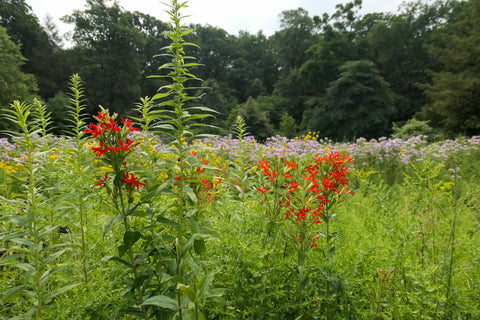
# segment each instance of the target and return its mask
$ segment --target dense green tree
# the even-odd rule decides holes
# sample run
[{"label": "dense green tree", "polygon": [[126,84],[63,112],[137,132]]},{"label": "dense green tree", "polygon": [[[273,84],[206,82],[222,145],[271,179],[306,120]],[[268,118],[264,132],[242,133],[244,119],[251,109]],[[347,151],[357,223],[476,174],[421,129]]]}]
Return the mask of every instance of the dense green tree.
[{"label": "dense green tree", "polygon": [[306,55],[306,51],[314,41],[314,35],[315,25],[313,19],[308,15],[308,11],[302,8],[299,8],[295,10],[287,10],[282,12],[280,16],[281,20],[281,30],[276,32],[271,38],[272,43],[272,47],[277,57],[279,66],[284,70],[287,70],[297,68],[305,61]]},{"label": "dense green tree", "polygon": [[64,135],[68,134],[68,130],[70,125],[69,120],[71,116],[68,112],[68,107],[70,103],[69,98],[63,91],[59,91],[56,95],[48,100],[46,104],[48,112],[50,112],[53,125],[52,131],[57,134]]},{"label": "dense green tree", "polygon": [[[418,1],[404,4],[403,11],[396,15],[384,15],[382,20],[378,21],[366,36],[371,52],[370,60],[375,61],[380,73],[390,85],[391,89],[395,94],[394,99],[395,111],[392,115],[392,121],[403,122],[410,118],[421,109],[425,102],[423,91],[417,84],[424,83],[429,83],[431,78],[427,70],[438,70],[438,64],[427,48],[433,37],[439,24],[448,17],[451,8],[449,2],[436,2],[432,4],[428,4]],[[363,21],[363,26],[367,22]]]},{"label": "dense green tree", "polygon": [[25,59],[22,55],[19,46],[9,39],[6,29],[0,26],[0,107],[5,107],[14,100],[27,101],[32,101],[38,90],[34,76],[21,71],[21,66],[25,63]]},{"label": "dense green tree", "polygon": [[[235,107],[230,114],[228,121],[231,128],[234,127],[236,118],[240,115],[244,120],[248,128],[248,132],[252,135],[257,139],[261,141],[266,139],[274,134],[274,129],[269,119],[268,114],[268,110],[262,110],[262,108],[269,108],[265,105],[266,100],[259,97],[258,99],[250,98],[244,103]],[[260,99],[260,103],[256,102]]]},{"label": "dense green tree", "polygon": [[273,90],[273,85],[277,78],[278,68],[271,50],[271,44],[266,37],[261,31],[254,35],[241,31],[234,39],[234,50],[231,63],[231,68],[229,68],[226,81],[230,87],[235,88],[240,101],[245,101],[250,97],[255,97],[262,95],[271,94]]},{"label": "dense green tree", "polygon": [[312,113],[313,116],[309,127],[316,131],[320,131],[320,135],[326,135],[338,139],[351,139],[357,137],[373,138],[387,134],[390,127],[389,117],[391,112],[392,102],[388,90],[388,84],[384,81],[371,61],[362,60],[358,61],[348,61],[340,67],[340,77],[331,83],[324,100],[324,105],[316,108]]},{"label": "dense green tree", "polygon": [[[22,71],[34,75],[37,81],[39,89],[39,95],[45,100],[55,95],[55,93],[65,87],[69,74],[64,62],[63,56],[59,49],[59,43],[44,30],[28,4],[23,0],[2,0],[0,3],[0,25],[6,28],[11,39],[17,44],[21,45],[21,53],[27,59],[25,63],[22,67]],[[50,20],[49,25],[50,31],[55,29]]]},{"label": "dense green tree", "polygon": [[296,123],[294,118],[289,115],[285,113],[285,114],[282,115],[280,125],[279,123],[280,135],[290,139],[295,137],[297,135],[298,127]]},{"label": "dense green tree", "polygon": [[204,26],[197,24],[191,26],[194,31],[188,36],[190,41],[196,43],[198,47],[187,48],[202,66],[198,67],[195,71],[199,78],[204,80],[211,79],[215,79],[221,82],[225,82],[227,71],[231,68],[234,42],[234,37],[228,34],[225,30],[208,25]]},{"label": "dense green tree", "polygon": [[303,94],[301,104],[296,106],[293,110],[288,110],[288,113],[294,117],[299,123],[303,116],[302,125],[302,129],[309,129],[311,117],[311,110],[321,108],[324,103],[324,97],[331,82],[337,79],[339,75],[339,66],[350,60],[357,60],[363,58],[358,52],[358,46],[355,40],[356,36],[354,26],[358,18],[358,11],[361,6],[361,1],[357,0],[343,5],[339,3],[336,7],[336,12],[331,16],[324,14],[322,18],[318,17],[314,17],[316,27],[320,32],[317,36],[317,41],[310,46],[307,50],[307,57],[298,70],[295,82],[300,85],[295,86],[301,88]]},{"label": "dense green tree", "polygon": [[166,46],[170,43],[168,38],[164,33],[168,32],[169,28],[167,23],[165,23],[150,15],[136,11],[127,15],[127,17],[134,28],[141,33],[145,40],[144,45],[138,48],[138,54],[144,57],[145,61],[141,70],[141,80],[140,84],[141,88],[141,96],[153,96],[158,88],[166,84],[165,80],[160,78],[150,78],[148,77],[157,74],[158,67],[162,65],[168,61],[168,57],[158,56],[160,49]]},{"label": "dense green tree", "polygon": [[85,83],[86,93],[90,100],[90,106],[94,108],[99,104],[121,113],[128,113],[142,93],[141,86],[143,78],[143,70],[147,58],[142,54],[146,41],[141,31],[133,25],[133,14],[125,11],[115,2],[110,6],[103,0],[87,0],[87,8],[83,11],[75,11],[72,15],[64,17],[64,21],[75,25],[73,37],[77,49],[81,50],[82,55],[78,64],[78,71]]},{"label": "dense green tree", "polygon": [[480,11],[480,0],[472,0],[461,5],[462,10],[457,19],[450,24],[446,26],[446,32],[442,34],[442,46],[431,49],[443,64],[444,68],[441,72],[433,73],[433,84],[427,85],[425,93],[428,98],[428,103],[423,111],[424,117],[439,123],[446,132],[453,133],[476,134],[480,133]]},{"label": "dense green tree", "polygon": [[231,124],[227,121],[232,110],[238,105],[238,101],[234,95],[234,92],[224,83],[212,78],[204,81],[201,88],[197,91],[196,96],[201,96],[201,99],[196,100],[196,103],[202,106],[206,106],[211,109],[217,112],[212,116],[201,120],[207,123],[216,126],[217,128],[210,130],[210,133],[221,134],[228,134]]}]

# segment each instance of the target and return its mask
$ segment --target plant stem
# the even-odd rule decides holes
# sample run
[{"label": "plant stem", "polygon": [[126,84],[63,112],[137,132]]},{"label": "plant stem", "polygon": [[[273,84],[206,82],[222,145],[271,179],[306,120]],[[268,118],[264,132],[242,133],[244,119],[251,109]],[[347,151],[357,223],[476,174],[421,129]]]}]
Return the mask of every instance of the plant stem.
[{"label": "plant stem", "polygon": [[83,200],[80,192],[78,193],[79,197],[78,201],[79,205],[78,208],[79,212],[80,222],[81,233],[82,247],[81,246],[82,252],[82,259],[84,278],[85,283],[88,283],[87,261],[86,245],[85,230],[84,223]]}]

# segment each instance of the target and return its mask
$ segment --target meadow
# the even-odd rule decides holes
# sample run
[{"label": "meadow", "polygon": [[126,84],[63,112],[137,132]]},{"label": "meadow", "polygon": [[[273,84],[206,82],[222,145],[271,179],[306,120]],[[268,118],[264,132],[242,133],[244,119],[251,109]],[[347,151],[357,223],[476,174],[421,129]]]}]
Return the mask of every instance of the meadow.
[{"label": "meadow", "polygon": [[[179,168],[175,156],[176,146],[163,143],[157,136],[136,130],[128,133],[134,149],[125,152],[129,172],[139,179],[126,184],[131,211],[125,215],[111,197],[119,178],[105,181],[115,170],[93,150],[99,145],[90,135],[81,133],[78,139],[54,136],[37,132],[1,142],[1,241],[1,316],[7,319],[128,319],[142,316],[137,288],[142,287],[142,300],[149,318],[165,319],[179,314],[174,291],[181,287],[185,315],[195,300],[204,319],[476,319],[479,314],[480,257],[479,250],[479,136],[431,143],[423,135],[409,139],[358,140],[354,143],[336,143],[318,138],[315,133],[293,139],[274,137],[261,144],[248,136],[210,137],[181,143],[185,149],[186,222],[177,221],[173,213],[178,203]],[[319,223],[301,224],[316,217],[308,213],[302,220],[297,213],[306,204],[319,202],[308,194],[308,163],[336,153],[351,157],[354,161],[344,161],[347,193],[333,192],[332,202],[317,217],[323,216]],[[175,280],[175,244],[179,223],[185,223],[186,245],[192,245],[184,257],[190,267],[183,272],[188,280]],[[290,207],[278,205],[292,188],[291,175],[306,189],[294,196]],[[119,223],[126,215],[129,219],[128,231]],[[318,176],[322,179],[328,167],[320,167]],[[129,261],[129,244],[133,259]],[[185,318],[196,318],[193,312]],[[290,208],[293,214],[286,218]]]},{"label": "meadow", "polygon": [[185,4],[172,0],[170,44],[165,50],[172,61],[158,68],[169,81],[153,98],[143,98],[129,118],[100,107],[93,118],[86,114],[81,80],[78,75],[71,76],[66,137],[50,134],[53,124],[45,104],[15,101],[1,113],[10,126],[0,144],[0,319],[393,319],[479,319],[480,309],[480,185],[480,137],[460,137],[453,140],[431,141],[424,135],[403,140],[386,138],[340,143],[321,138],[314,132],[291,140],[277,136],[260,143],[250,136],[244,120],[239,115],[230,137],[200,134],[214,110],[188,103],[198,97],[188,95],[187,81],[196,79],[188,69],[197,65],[185,56],[183,37],[192,31],[181,26],[180,10]]}]

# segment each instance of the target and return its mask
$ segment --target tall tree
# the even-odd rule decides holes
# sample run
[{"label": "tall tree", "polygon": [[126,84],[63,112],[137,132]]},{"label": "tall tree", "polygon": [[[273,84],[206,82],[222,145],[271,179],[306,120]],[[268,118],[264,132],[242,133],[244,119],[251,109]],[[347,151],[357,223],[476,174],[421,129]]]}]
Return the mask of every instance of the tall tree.
[{"label": "tall tree", "polygon": [[21,67],[25,62],[25,58],[21,55],[20,46],[9,39],[6,29],[0,26],[0,107],[4,107],[11,103],[13,100],[28,101],[32,100],[38,90],[34,76],[21,71]]},{"label": "tall tree", "polygon": [[226,81],[226,75],[232,63],[234,37],[228,34],[225,30],[208,25],[205,26],[198,24],[190,26],[194,31],[188,36],[190,40],[198,45],[198,47],[187,48],[193,53],[191,55],[195,57],[202,66],[199,67],[195,70],[198,77],[204,80],[211,79],[216,79],[217,81],[224,82]]},{"label": "tall tree", "polygon": [[331,82],[337,79],[340,71],[339,68],[345,61],[364,59],[365,57],[361,55],[357,41],[357,34],[354,27],[358,20],[358,11],[361,6],[361,0],[356,0],[345,5],[339,4],[336,7],[336,11],[331,17],[324,13],[322,18],[314,17],[316,28],[320,30],[317,41],[310,46],[307,51],[307,59],[304,60],[298,71],[298,80],[297,80],[304,92],[304,97],[302,106],[296,117],[294,111],[289,111],[289,114],[294,116],[297,120],[303,116],[302,124],[303,128],[309,128],[311,110],[321,108],[324,103],[324,97]]},{"label": "tall tree", "polygon": [[433,73],[433,84],[427,85],[425,93],[428,98],[428,103],[422,113],[432,120],[438,120],[445,131],[450,133],[479,134],[480,130],[480,12],[480,0],[473,0],[460,4],[461,10],[457,18],[451,24],[447,25],[439,46],[431,49],[443,64],[444,71]]},{"label": "tall tree", "polygon": [[306,57],[306,51],[314,41],[313,32],[314,34],[315,25],[313,19],[309,16],[308,11],[302,8],[297,8],[299,9],[283,11],[280,16],[281,20],[281,30],[276,32],[271,38],[273,48],[277,56],[279,65],[284,69],[290,69],[298,67],[302,64]]},{"label": "tall tree", "polygon": [[158,88],[166,84],[164,79],[157,78],[153,79],[148,77],[158,73],[158,66],[162,65],[168,61],[168,57],[158,56],[160,49],[168,45],[171,42],[165,34],[169,29],[169,25],[150,15],[136,11],[128,16],[133,27],[146,39],[143,47],[139,48],[139,54],[141,54],[145,60],[141,73],[141,96],[153,96]]},{"label": "tall tree", "polygon": [[231,65],[227,73],[227,77],[226,82],[231,86],[236,89],[238,100],[245,101],[250,97],[256,98],[258,95],[271,94],[273,90],[273,85],[277,78],[278,68],[271,51],[270,43],[265,35],[260,31],[255,35],[242,31],[234,39],[234,47]]},{"label": "tall tree", "polygon": [[450,6],[451,1],[445,2],[439,1],[431,4],[418,1],[404,4],[402,11],[396,15],[385,15],[383,20],[379,20],[365,37],[370,47],[371,53],[370,60],[375,61],[381,74],[390,85],[395,95],[394,101],[395,111],[392,115],[392,121],[403,122],[407,120],[420,110],[425,103],[423,91],[417,84],[430,82],[431,78],[427,70],[438,70],[438,64],[435,58],[429,52],[427,47],[435,34],[439,24],[449,16]]},{"label": "tall tree", "polygon": [[144,48],[146,41],[140,30],[134,27],[132,20],[132,13],[126,12],[115,2],[109,7],[104,0],[87,0],[87,9],[83,11],[75,11],[72,15],[64,17],[64,21],[75,25],[73,39],[77,47],[83,54],[79,72],[84,80],[87,94],[91,100],[91,107],[101,104],[117,112],[128,113],[141,95],[142,72],[146,59],[142,52]]},{"label": "tall tree", "polygon": [[27,59],[25,63],[22,67],[22,71],[34,75],[38,84],[40,96],[45,100],[55,95],[64,85],[68,78],[62,60],[58,54],[58,45],[50,40],[49,36],[42,27],[33,12],[30,6],[23,0],[2,0],[0,3],[0,25],[6,28],[11,39],[17,44],[21,45],[21,53]]},{"label": "tall tree", "polygon": [[275,84],[274,89],[274,98],[277,104],[277,119],[274,120],[275,124],[279,124],[281,115],[287,113],[295,119],[299,123],[302,117],[304,107],[303,105],[305,98],[305,82],[300,74],[299,69],[306,60],[308,56],[307,50],[316,40],[315,31],[316,27],[314,21],[302,7],[297,9],[285,11],[281,13],[281,30],[276,32],[270,38],[272,50],[277,58],[278,79]]},{"label": "tall tree", "polygon": [[389,117],[392,110],[392,103],[387,84],[380,75],[371,61],[360,60],[358,61],[348,61],[340,67],[340,77],[331,83],[325,98],[324,105],[316,108],[312,115],[311,128],[325,135],[338,139],[350,139],[358,137],[372,138],[387,134],[390,127]]}]

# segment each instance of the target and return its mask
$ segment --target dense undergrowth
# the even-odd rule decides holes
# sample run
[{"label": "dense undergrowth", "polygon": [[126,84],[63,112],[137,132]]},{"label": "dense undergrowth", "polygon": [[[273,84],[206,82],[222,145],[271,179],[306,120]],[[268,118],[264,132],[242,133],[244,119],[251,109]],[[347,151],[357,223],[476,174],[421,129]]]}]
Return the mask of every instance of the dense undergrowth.
[{"label": "dense undergrowth", "polygon": [[[268,153],[279,148],[278,137],[263,145],[248,139],[223,138],[215,140],[200,140],[184,144],[191,165],[186,170],[190,193],[189,211],[197,229],[207,229],[187,258],[194,268],[212,270],[209,285],[216,288],[201,306],[204,317],[210,319],[340,319],[402,319],[417,318],[474,319],[478,317],[480,280],[478,173],[479,142],[477,138],[440,142],[436,144],[420,143],[421,137],[406,141],[401,140],[363,141],[346,145],[306,140],[283,140],[289,149],[309,149],[302,155],[282,155],[287,160],[302,166],[314,155],[325,155],[338,150],[350,154],[356,162],[349,165],[349,186],[353,193],[335,205],[335,218],[329,225],[334,249],[326,247],[325,222],[316,225],[317,245],[308,250],[304,263],[299,270],[294,234],[296,226],[285,219],[286,210],[274,222],[274,237],[265,240],[272,222],[268,214],[268,189],[263,196],[260,190],[269,188],[260,161],[272,163],[280,158]],[[23,139],[15,142],[2,141],[1,232],[2,246],[1,313],[4,318],[14,317],[39,307],[37,299],[42,295],[42,319],[130,319],[129,309],[137,305],[134,290],[125,283],[133,279],[125,265],[112,261],[125,244],[123,227],[115,223],[106,233],[105,228],[117,215],[109,200],[108,188],[97,185],[109,170],[89,148],[97,146],[90,138],[75,139],[33,135],[30,149]],[[175,222],[166,212],[175,198],[177,175],[172,169],[172,146],[160,143],[151,137],[147,148],[143,132],[131,137],[138,145],[129,159],[142,184],[137,192],[134,186],[133,201],[143,202],[131,215],[131,224],[138,230],[143,230],[133,248],[135,255],[140,255],[150,236],[146,226],[161,228],[157,235],[174,241]],[[148,253],[148,267],[153,268],[149,286],[159,288],[146,291],[153,297],[163,285],[165,295],[175,299],[174,290],[165,278],[174,276],[166,258],[154,257],[164,248],[158,248],[158,253]],[[406,146],[413,141],[419,144],[406,151],[413,156],[405,163],[387,149],[387,145]],[[148,317],[162,319],[175,311],[161,303],[147,308]],[[214,141],[225,143],[231,148],[214,145]]]}]

